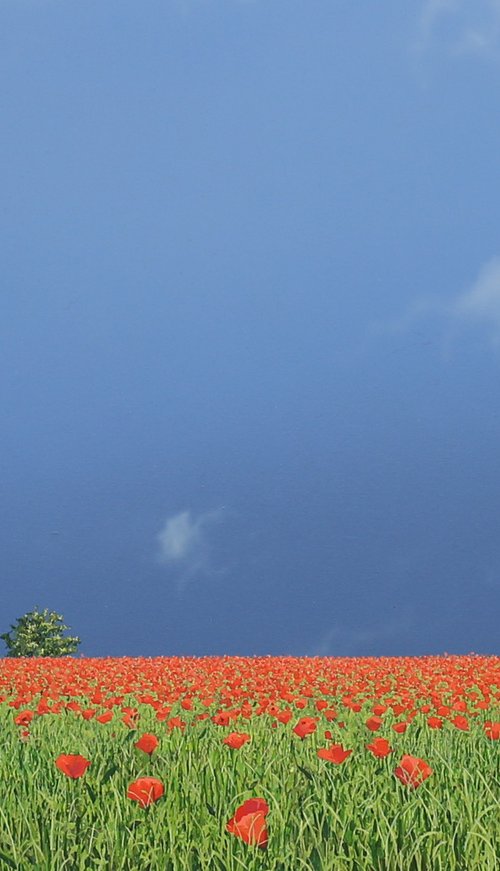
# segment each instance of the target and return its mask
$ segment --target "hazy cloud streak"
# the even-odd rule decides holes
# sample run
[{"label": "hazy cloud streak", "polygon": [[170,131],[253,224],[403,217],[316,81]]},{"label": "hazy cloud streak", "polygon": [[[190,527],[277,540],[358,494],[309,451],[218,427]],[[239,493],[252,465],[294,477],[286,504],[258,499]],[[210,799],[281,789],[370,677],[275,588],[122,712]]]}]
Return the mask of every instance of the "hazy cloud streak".
[{"label": "hazy cloud streak", "polygon": [[451,56],[473,55],[496,58],[500,56],[500,0],[426,0],[422,9],[419,25],[419,33],[416,48],[419,52],[428,52],[432,47],[443,49]]},{"label": "hazy cloud streak", "polygon": [[468,289],[446,302],[436,296],[416,299],[403,314],[395,318],[376,321],[368,325],[368,332],[373,335],[390,334],[404,334],[422,319],[441,317],[448,323],[448,332],[446,338],[447,350],[449,351],[452,337],[457,335],[462,327],[482,327],[489,331],[492,345],[496,348],[500,347],[500,257],[496,256],[485,263],[480,270],[476,279]]}]

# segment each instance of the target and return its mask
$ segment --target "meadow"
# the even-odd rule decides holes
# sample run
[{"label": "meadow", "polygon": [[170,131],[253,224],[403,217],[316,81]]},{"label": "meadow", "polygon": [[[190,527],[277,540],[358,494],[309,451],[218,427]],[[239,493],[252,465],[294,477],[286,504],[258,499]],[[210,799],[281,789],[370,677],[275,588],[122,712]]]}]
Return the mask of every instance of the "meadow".
[{"label": "meadow", "polygon": [[53,871],[305,871],[497,871],[500,866],[500,658],[471,655],[409,658],[306,658],[276,657],[0,659],[0,869]]}]

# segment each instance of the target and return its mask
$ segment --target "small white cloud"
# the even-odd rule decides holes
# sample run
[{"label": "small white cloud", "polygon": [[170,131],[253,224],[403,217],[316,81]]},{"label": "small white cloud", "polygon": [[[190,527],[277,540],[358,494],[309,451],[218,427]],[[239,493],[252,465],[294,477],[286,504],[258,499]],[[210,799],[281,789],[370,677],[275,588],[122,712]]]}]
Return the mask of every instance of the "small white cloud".
[{"label": "small white cloud", "polygon": [[180,512],[167,518],[162,529],[157,536],[157,541],[159,546],[158,557],[159,562],[170,567],[175,570],[175,578],[178,591],[182,592],[188,582],[197,575],[208,575],[224,573],[225,569],[215,570],[210,564],[210,550],[207,535],[207,530],[211,523],[220,522],[223,518],[224,508],[204,513],[193,519],[189,510]]},{"label": "small white cloud", "polygon": [[158,537],[160,545],[160,560],[166,562],[186,559],[199,544],[201,536],[200,520],[195,524],[191,519],[189,511],[185,511],[166,519],[164,529],[159,533]]}]

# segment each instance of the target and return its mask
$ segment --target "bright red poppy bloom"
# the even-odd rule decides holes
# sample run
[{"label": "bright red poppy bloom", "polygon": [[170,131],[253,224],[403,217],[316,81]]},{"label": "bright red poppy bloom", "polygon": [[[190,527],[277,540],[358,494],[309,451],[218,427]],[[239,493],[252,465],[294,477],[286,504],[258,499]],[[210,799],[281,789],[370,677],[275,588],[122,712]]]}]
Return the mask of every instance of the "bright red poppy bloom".
[{"label": "bright red poppy bloom", "polygon": [[436,714],[440,716],[445,717],[450,713],[450,709],[449,706],[443,705],[439,705],[436,710]]},{"label": "bright red poppy bloom", "polygon": [[306,736],[315,732],[317,728],[317,718],[309,717],[302,717],[299,721],[295,727],[293,728],[293,732],[298,735],[303,740]]},{"label": "bright red poppy bloom", "polygon": [[375,756],[379,758],[383,758],[390,754],[392,750],[389,743],[385,738],[378,737],[370,744],[366,745],[367,749],[369,749],[373,754]]},{"label": "bright red poppy bloom", "polygon": [[170,730],[177,728],[183,732],[185,730],[186,724],[181,718],[177,717],[173,717],[168,721],[167,725]]},{"label": "bright red poppy bloom", "polygon": [[254,798],[246,801],[237,809],[233,817],[228,822],[225,829],[232,834],[236,835],[249,844],[254,844],[262,848],[267,848],[268,839],[267,826],[265,816],[269,812],[269,807],[266,801],[261,798]]},{"label": "bright red poppy bloom", "polygon": [[500,740],[500,721],[498,722],[486,721],[484,724],[484,729],[486,736],[492,740]]},{"label": "bright red poppy bloom", "polygon": [[166,720],[169,716],[171,711],[171,706],[166,706],[168,707],[161,707],[161,708],[157,710],[156,715],[155,715],[157,720],[161,722],[162,721]]},{"label": "bright red poppy bloom", "polygon": [[133,745],[138,749],[146,753],[151,756],[151,755],[158,746],[159,742],[157,738],[152,734],[146,733]]},{"label": "bright red poppy bloom", "polygon": [[225,726],[229,725],[231,720],[229,713],[225,712],[220,712],[211,717],[211,719],[216,725]]},{"label": "bright red poppy bloom", "polygon": [[323,709],[323,714],[326,719],[330,722],[337,718],[337,712],[332,708],[326,708],[328,709]]},{"label": "bright red poppy bloom", "polygon": [[81,713],[82,718],[85,720],[88,720],[93,719],[96,713],[95,709],[86,709],[88,710],[83,710]]},{"label": "bright red poppy bloom", "polygon": [[69,755],[61,754],[55,761],[56,766],[64,773],[68,776],[74,779],[81,777],[92,763],[81,755]]},{"label": "bright red poppy bloom", "polygon": [[228,735],[222,742],[227,745],[233,749],[240,749],[246,742],[250,740],[250,735],[245,733],[241,733],[233,732]]},{"label": "bright red poppy bloom", "polygon": [[340,744],[336,744],[329,748],[324,748],[317,750],[318,757],[337,764],[341,764],[343,762],[350,756],[353,751],[351,750],[345,750]]},{"label": "bright red poppy bloom", "polygon": [[383,704],[375,704],[372,709],[374,715],[376,716],[380,716],[387,711],[387,705]]},{"label": "bright red poppy bloom", "polygon": [[443,725],[443,720],[437,717],[432,716],[427,718],[427,723],[430,728],[435,729],[441,729]]},{"label": "bright red poppy bloom", "polygon": [[382,726],[383,722],[382,718],[379,716],[371,716],[365,723],[368,729],[372,731],[376,731]]},{"label": "bright red poppy bloom", "polygon": [[456,728],[465,731],[469,731],[469,724],[467,718],[458,714],[452,721]]},{"label": "bright red poppy bloom", "polygon": [[395,704],[391,705],[392,710],[395,716],[399,716],[401,714],[406,710],[404,705],[399,704]]},{"label": "bright red poppy bloom", "polygon": [[394,724],[392,727],[395,732],[402,734],[407,730],[408,724],[408,723],[404,721]]},{"label": "bright red poppy bloom", "polygon": [[15,724],[18,725],[28,726],[31,722],[35,716],[34,712],[29,710],[25,710],[16,716],[14,719]]},{"label": "bright red poppy bloom", "polygon": [[127,793],[127,797],[138,802],[143,809],[163,796],[164,792],[164,787],[161,781],[154,777],[141,777],[129,785]]},{"label": "bright red poppy bloom", "polygon": [[251,719],[253,714],[253,709],[251,705],[247,704],[244,703],[241,707],[240,711],[240,715],[245,718],[247,719]]},{"label": "bright red poppy bloom", "polygon": [[425,761],[419,758],[409,755],[403,755],[400,765],[394,771],[395,776],[405,785],[416,788],[427,778],[434,772]]}]

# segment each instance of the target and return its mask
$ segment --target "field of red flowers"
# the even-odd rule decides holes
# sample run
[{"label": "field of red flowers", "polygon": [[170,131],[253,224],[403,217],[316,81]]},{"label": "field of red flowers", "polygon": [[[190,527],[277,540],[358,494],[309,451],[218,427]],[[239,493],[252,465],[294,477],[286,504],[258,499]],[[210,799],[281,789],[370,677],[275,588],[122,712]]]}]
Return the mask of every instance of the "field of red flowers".
[{"label": "field of red flowers", "polygon": [[326,871],[498,871],[500,860],[500,657],[462,656],[407,658],[242,658],[0,659],[0,782],[0,867],[7,869],[134,871],[230,871],[319,869]]}]

